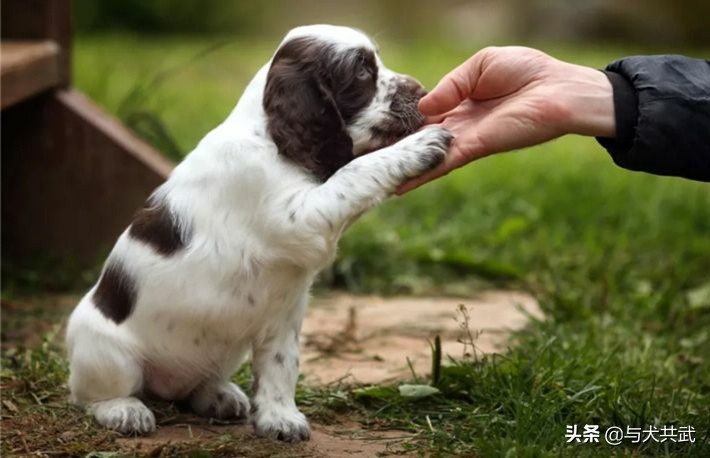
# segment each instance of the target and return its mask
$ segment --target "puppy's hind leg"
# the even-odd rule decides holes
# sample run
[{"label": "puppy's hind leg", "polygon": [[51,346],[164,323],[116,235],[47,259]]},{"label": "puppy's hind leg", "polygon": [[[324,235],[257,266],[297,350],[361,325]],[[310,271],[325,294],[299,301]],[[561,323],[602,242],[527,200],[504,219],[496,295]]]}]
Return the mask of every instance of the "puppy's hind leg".
[{"label": "puppy's hind leg", "polygon": [[141,391],[143,380],[142,366],[135,356],[122,345],[116,338],[98,333],[89,329],[78,329],[70,324],[68,338],[69,342],[70,372],[69,385],[71,392],[71,400],[75,403],[86,407],[87,411],[102,425],[125,434],[146,434],[155,430],[155,416],[135,395]]},{"label": "puppy's hind leg", "polygon": [[97,401],[90,404],[87,409],[96,419],[100,424],[110,429],[115,430],[124,434],[147,434],[153,432],[156,428],[154,415],[138,398],[129,396],[127,397],[119,397],[103,401]]},{"label": "puppy's hind leg", "polygon": [[189,400],[192,409],[198,414],[204,417],[223,420],[230,419],[246,419],[250,409],[250,404],[248,398],[240,388],[235,384],[228,381],[210,381],[195,389],[191,394]]}]

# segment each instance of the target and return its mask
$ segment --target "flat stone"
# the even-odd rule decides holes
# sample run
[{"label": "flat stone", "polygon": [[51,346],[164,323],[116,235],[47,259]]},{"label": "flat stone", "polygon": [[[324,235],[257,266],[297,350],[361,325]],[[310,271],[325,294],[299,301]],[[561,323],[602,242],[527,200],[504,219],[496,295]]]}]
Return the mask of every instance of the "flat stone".
[{"label": "flat stone", "polygon": [[[307,382],[325,384],[337,382],[370,384],[413,377],[407,358],[418,377],[429,374],[431,367],[431,343],[436,335],[441,336],[444,361],[449,356],[456,359],[475,356],[471,345],[465,347],[462,341],[475,342],[475,355],[481,355],[504,351],[510,332],[524,327],[531,318],[542,319],[543,314],[536,300],[525,292],[492,290],[468,298],[434,297],[396,297],[358,296],[336,293],[320,296],[314,300],[304,322],[301,343],[301,370]],[[468,330],[463,326],[464,316],[460,307],[465,307],[469,316]]]}]

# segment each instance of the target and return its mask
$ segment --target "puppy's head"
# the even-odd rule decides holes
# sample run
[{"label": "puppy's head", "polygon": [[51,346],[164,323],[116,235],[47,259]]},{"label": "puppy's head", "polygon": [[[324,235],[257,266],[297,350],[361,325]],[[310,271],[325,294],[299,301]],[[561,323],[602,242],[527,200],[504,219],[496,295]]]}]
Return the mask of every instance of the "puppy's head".
[{"label": "puppy's head", "polygon": [[322,25],[295,28],[288,34],[276,52],[268,72],[263,101],[269,132],[281,155],[310,171],[318,179],[325,180],[337,170],[358,155],[383,147],[413,132],[422,125],[423,119],[416,107],[418,101],[426,92],[414,78],[395,73],[384,66],[372,41],[361,32],[350,28]]}]

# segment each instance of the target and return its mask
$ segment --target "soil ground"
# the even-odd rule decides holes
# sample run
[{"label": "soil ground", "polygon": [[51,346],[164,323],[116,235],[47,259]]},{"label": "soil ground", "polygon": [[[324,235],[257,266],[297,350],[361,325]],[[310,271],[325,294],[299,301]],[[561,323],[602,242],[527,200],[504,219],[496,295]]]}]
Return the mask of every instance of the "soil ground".
[{"label": "soil ground", "polygon": [[[319,386],[337,383],[351,385],[373,384],[412,378],[412,371],[418,376],[424,376],[430,371],[430,341],[437,335],[441,336],[443,354],[455,358],[467,351],[459,340],[462,334],[460,306],[464,306],[470,315],[469,328],[476,335],[476,352],[485,353],[503,350],[508,330],[520,328],[531,318],[541,318],[542,314],[534,299],[523,292],[489,291],[472,298],[354,296],[341,293],[330,293],[315,298],[304,323],[302,339],[302,369],[305,385]],[[226,451],[238,441],[240,455],[253,456],[367,457],[405,454],[400,446],[412,437],[410,433],[399,431],[379,431],[372,425],[365,427],[352,419],[340,417],[312,421],[313,434],[310,442],[298,445],[278,444],[254,438],[250,426],[242,424],[219,424],[185,413],[167,417],[158,413],[159,430],[151,436],[138,438],[120,438],[116,442],[124,452],[153,456],[169,456],[180,451],[181,444],[197,446],[201,443],[223,443]],[[72,296],[55,297],[3,303],[4,319],[3,350],[18,346],[33,347],[41,344],[41,336],[64,319],[78,299]],[[6,420],[3,415],[3,430],[23,423]],[[33,454],[33,446],[30,442],[17,454]]]}]

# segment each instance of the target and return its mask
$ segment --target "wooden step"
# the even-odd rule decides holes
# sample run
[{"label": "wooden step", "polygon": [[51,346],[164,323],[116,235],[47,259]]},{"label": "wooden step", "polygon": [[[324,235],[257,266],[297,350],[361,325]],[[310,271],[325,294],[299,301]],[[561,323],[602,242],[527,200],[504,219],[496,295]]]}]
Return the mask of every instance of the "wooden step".
[{"label": "wooden step", "polygon": [[95,266],[98,259],[110,248],[152,191],[164,181],[172,170],[173,164],[79,92],[71,89],[58,89],[32,98],[5,109],[0,117],[2,161],[0,176],[1,240],[3,260],[10,259],[30,263],[61,259],[74,266]]},{"label": "wooden step", "polygon": [[0,45],[0,59],[1,107],[5,108],[48,89],[59,86],[61,82],[60,65],[60,48],[54,41],[48,40],[36,41],[14,40],[1,40]]}]

